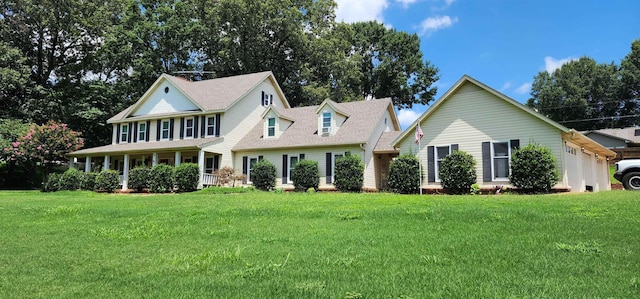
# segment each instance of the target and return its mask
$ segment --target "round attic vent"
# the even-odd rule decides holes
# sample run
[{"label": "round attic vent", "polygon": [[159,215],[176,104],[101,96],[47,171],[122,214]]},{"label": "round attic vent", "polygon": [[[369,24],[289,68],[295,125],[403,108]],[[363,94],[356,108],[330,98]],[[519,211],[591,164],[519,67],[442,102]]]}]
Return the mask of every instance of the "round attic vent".
[{"label": "round attic vent", "polygon": [[167,93],[169,92],[169,87],[165,87],[164,92]]}]

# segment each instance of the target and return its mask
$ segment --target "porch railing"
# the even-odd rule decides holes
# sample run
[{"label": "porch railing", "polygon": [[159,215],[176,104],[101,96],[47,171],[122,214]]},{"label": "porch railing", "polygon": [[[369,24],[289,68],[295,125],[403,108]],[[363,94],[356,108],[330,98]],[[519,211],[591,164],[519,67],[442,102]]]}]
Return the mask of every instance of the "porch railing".
[{"label": "porch railing", "polygon": [[206,173],[204,174],[203,175],[202,182],[203,186],[217,186],[218,184],[219,176],[215,174],[212,174]]}]

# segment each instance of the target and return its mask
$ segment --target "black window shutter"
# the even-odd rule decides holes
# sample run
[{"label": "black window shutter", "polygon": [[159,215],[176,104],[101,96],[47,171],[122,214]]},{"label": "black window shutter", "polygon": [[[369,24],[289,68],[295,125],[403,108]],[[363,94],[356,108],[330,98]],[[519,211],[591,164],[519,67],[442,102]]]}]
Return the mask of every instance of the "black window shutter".
[{"label": "black window shutter", "polygon": [[326,152],[326,161],[325,165],[326,171],[326,182],[327,184],[331,184],[332,182],[332,153],[328,152],[327,154]]},{"label": "black window shutter", "polygon": [[134,122],[133,127],[134,130],[133,135],[133,142],[137,142],[138,128],[138,122]]},{"label": "black window shutter", "polygon": [[264,104],[265,92],[263,91],[262,90],[260,102],[262,106],[263,105],[264,107]]},{"label": "black window shutter", "polygon": [[117,145],[120,141],[120,134],[121,124],[117,124],[116,137],[116,143]]},{"label": "black window shutter", "polygon": [[194,131],[193,136],[194,138],[198,138],[199,136],[199,117],[195,116],[193,122],[194,120]]},{"label": "black window shutter", "polygon": [[242,174],[246,175],[245,176],[243,183],[245,184],[247,183],[248,165],[248,158],[247,156],[243,156],[242,159]]},{"label": "black window shutter", "polygon": [[435,147],[433,146],[428,146],[427,149],[427,173],[428,171],[427,180],[429,182],[435,182]]},{"label": "black window shutter", "polygon": [[282,160],[282,184],[284,184],[288,183],[288,155],[284,154]]},{"label": "black window shutter", "polygon": [[218,112],[215,117],[215,137],[219,137],[220,135],[220,115]]},{"label": "black window shutter", "polygon": [[180,118],[180,129],[179,127],[180,135],[180,139],[184,139],[184,128],[185,120],[182,116],[182,118]]},{"label": "black window shutter", "polygon": [[510,146],[512,151],[517,150],[515,149],[519,149],[520,145],[519,139],[512,139],[514,140],[510,140]]},{"label": "black window shutter", "polygon": [[150,120],[146,121],[146,132],[145,136],[146,140],[144,141],[148,142],[150,137],[149,134],[150,136],[150,121],[148,121]]},{"label": "black window shutter", "polygon": [[264,160],[262,159],[265,158],[261,155],[258,156],[258,161]]},{"label": "black window shutter", "polygon": [[458,144],[452,144],[451,147],[451,152],[458,151]]},{"label": "black window shutter", "polygon": [[482,156],[483,178],[483,182],[490,182],[494,179],[492,179],[491,152],[491,143],[489,142],[482,142]]},{"label": "black window shutter", "polygon": [[172,118],[170,119],[169,132],[169,140],[173,140],[174,132],[174,119]]},{"label": "black window shutter", "polygon": [[305,158],[305,154],[300,154],[299,156],[300,160],[304,160]]},{"label": "black window shutter", "polygon": [[201,124],[200,133],[200,137],[203,138],[206,136],[206,116],[201,116]]},{"label": "black window shutter", "polygon": [[213,159],[214,159],[213,162],[213,166],[214,170],[218,170],[219,168],[219,157],[220,157],[219,155],[215,155]]},{"label": "black window shutter", "polygon": [[117,162],[120,162],[116,159],[113,164],[114,168],[112,169],[117,170],[119,171],[119,163]]},{"label": "black window shutter", "polygon": [[157,120],[156,137],[156,141],[160,141],[161,135],[161,120]]},{"label": "black window shutter", "polygon": [[196,163],[197,165],[198,161],[198,156],[192,156],[192,162],[190,163]]},{"label": "black window shutter", "polygon": [[132,138],[131,139],[132,135],[132,130],[133,124],[134,123],[130,122],[128,128],[127,142],[131,142]]},{"label": "black window shutter", "polygon": [[136,159],[132,159],[131,162],[131,164],[134,168],[136,165]]}]

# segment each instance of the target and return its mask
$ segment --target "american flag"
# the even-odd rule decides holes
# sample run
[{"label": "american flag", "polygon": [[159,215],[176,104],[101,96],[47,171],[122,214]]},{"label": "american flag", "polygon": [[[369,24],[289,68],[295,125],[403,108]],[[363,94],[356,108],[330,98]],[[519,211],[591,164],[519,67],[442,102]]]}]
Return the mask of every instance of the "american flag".
[{"label": "american flag", "polygon": [[418,144],[419,144],[420,140],[422,139],[424,135],[422,131],[419,122],[416,126],[415,135],[415,143]]}]

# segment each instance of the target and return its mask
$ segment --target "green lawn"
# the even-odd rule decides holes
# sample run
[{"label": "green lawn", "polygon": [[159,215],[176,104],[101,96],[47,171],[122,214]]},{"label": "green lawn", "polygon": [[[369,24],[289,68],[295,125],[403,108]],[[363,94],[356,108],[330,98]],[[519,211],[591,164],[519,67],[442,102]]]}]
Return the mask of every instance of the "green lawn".
[{"label": "green lawn", "polygon": [[637,192],[614,191],[589,194],[568,194],[537,196],[405,196],[389,194],[285,193],[208,194],[204,192],[166,195],[119,195],[78,192],[41,193],[40,192],[0,192],[0,298],[96,297],[117,298],[407,298],[450,297],[465,298],[582,298],[586,297],[639,298],[640,294],[640,200]]}]

